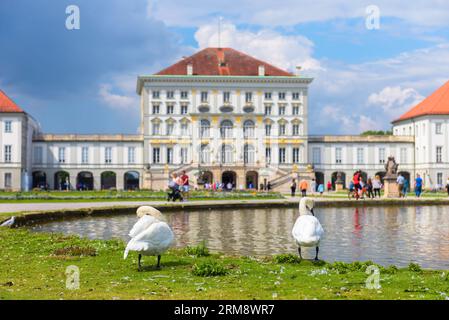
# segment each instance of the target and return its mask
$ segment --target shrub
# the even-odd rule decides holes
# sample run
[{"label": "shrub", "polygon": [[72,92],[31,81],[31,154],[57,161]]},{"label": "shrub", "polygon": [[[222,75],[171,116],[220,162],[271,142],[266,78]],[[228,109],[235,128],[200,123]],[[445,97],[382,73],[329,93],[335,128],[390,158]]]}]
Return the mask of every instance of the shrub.
[{"label": "shrub", "polygon": [[187,246],[185,249],[185,253],[188,255],[193,255],[199,257],[204,256],[208,256],[210,255],[209,250],[206,246],[206,245],[205,241],[202,241],[199,245],[195,246]]},{"label": "shrub", "polygon": [[414,263],[410,263],[408,267],[408,270],[412,272],[416,272],[418,273],[422,272],[422,270],[419,264]]},{"label": "shrub", "polygon": [[300,263],[301,261],[300,257],[296,255],[290,254],[280,254],[275,256],[274,257],[274,261],[277,263]]},{"label": "shrub", "polygon": [[215,261],[209,260],[210,261],[206,261],[196,264],[194,264],[192,268],[192,274],[196,276],[207,277],[217,276],[221,276],[225,275],[229,273],[229,270],[225,267],[219,263]]}]

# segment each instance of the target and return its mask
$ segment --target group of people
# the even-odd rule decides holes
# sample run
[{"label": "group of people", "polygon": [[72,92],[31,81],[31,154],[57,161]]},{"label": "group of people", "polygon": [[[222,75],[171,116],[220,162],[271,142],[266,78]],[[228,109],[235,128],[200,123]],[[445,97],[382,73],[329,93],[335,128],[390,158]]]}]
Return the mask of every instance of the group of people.
[{"label": "group of people", "polygon": [[230,182],[226,183],[220,182],[208,183],[207,181],[204,185],[204,189],[208,190],[219,191],[219,190],[226,191],[231,191],[234,189],[234,185]]},{"label": "group of people", "polygon": [[182,172],[181,176],[174,172],[172,175],[172,179],[170,180],[168,185],[170,192],[169,191],[167,200],[169,201],[171,200],[175,202],[176,200],[183,201],[187,201],[190,189],[189,181],[189,177],[186,173],[186,171],[182,171]]},{"label": "group of people", "polygon": [[354,193],[354,197],[357,199],[366,197],[365,195],[369,198],[381,197],[381,192],[382,184],[381,179],[379,175],[377,175],[373,178],[368,178],[366,182],[364,181],[361,170],[359,170],[354,173],[349,185],[349,191]]}]

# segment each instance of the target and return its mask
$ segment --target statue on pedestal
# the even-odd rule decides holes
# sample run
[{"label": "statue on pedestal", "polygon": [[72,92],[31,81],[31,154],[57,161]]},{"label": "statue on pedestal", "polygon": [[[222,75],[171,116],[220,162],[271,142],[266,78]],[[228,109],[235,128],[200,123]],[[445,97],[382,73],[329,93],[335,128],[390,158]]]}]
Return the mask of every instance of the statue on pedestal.
[{"label": "statue on pedestal", "polygon": [[387,163],[385,165],[386,174],[385,177],[396,177],[397,175],[398,169],[398,165],[396,162],[394,157],[390,156],[388,159]]},{"label": "statue on pedestal", "polygon": [[396,162],[394,157],[390,156],[388,159],[387,163],[385,165],[386,174],[384,178],[384,197],[391,198],[396,198],[400,196],[398,189],[397,179],[398,165]]}]

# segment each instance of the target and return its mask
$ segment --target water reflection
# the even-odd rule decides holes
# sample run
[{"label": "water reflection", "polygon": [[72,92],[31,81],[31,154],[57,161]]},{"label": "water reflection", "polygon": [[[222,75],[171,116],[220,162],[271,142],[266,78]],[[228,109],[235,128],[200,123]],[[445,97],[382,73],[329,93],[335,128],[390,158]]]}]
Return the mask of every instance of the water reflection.
[{"label": "water reflection", "polygon": [[[318,208],[316,214],[325,230],[325,235],[321,244],[320,257],[327,261],[338,261],[371,260],[384,265],[394,264],[404,266],[413,261],[427,268],[449,269],[449,207],[390,207],[386,208]],[[198,243],[205,239],[210,250],[242,255],[269,255],[283,253],[296,253],[296,246],[291,235],[291,230],[298,214],[296,209],[258,209],[256,210],[228,210],[167,213],[166,216],[176,235],[176,246],[182,247]],[[134,214],[121,216],[101,217],[92,217],[76,220],[54,222],[32,227],[34,231],[59,232],[77,234],[90,238],[99,238],[103,239],[118,238],[128,240],[127,233],[138,218]],[[305,251],[305,257],[314,257],[314,250]]]}]

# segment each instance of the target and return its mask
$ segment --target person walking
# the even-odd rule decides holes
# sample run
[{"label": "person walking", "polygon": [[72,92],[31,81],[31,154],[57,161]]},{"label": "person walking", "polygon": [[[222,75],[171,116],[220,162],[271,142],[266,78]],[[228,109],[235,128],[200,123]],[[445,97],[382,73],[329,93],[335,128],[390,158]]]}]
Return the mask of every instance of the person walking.
[{"label": "person walking", "polygon": [[324,192],[324,184],[320,183],[318,186],[318,191],[320,194],[320,196],[322,196]]},{"label": "person walking", "polygon": [[375,198],[377,194],[379,198],[381,197],[381,193],[380,191],[382,187],[382,185],[380,177],[377,174],[374,179],[372,181],[372,185],[374,193],[374,196]]},{"label": "person walking", "polygon": [[403,193],[405,178],[399,173],[397,178],[397,182],[398,186],[399,196],[400,198],[404,196]]},{"label": "person walking", "polygon": [[293,179],[290,187],[291,191],[291,196],[293,197],[295,196],[296,188],[297,188],[296,179]]},{"label": "person walking", "polygon": [[403,194],[404,199],[407,195],[409,187],[409,183],[407,179],[406,180],[404,176]]},{"label": "person walking", "polygon": [[189,176],[187,175],[185,170],[183,170],[182,173],[181,177],[182,187],[181,192],[183,197],[183,201],[187,201],[189,197]]},{"label": "person walking", "polygon": [[299,187],[301,191],[302,195],[300,196],[305,197],[307,196],[307,190],[309,186],[307,180],[304,179],[300,181]]},{"label": "person walking", "polygon": [[375,197],[373,191],[373,183],[371,178],[368,178],[367,184],[366,187],[368,195],[368,198],[374,199]]},{"label": "person walking", "polygon": [[327,191],[330,192],[331,192],[332,188],[332,184],[331,181],[328,181],[327,186]]},{"label": "person walking", "polygon": [[415,194],[418,199],[421,195],[422,191],[423,181],[419,174],[417,174],[417,176],[415,180]]},{"label": "person walking", "polygon": [[317,190],[317,184],[315,180],[316,179],[312,179],[311,184],[311,192],[312,194],[316,192]]},{"label": "person walking", "polygon": [[355,196],[358,201],[359,198],[359,193],[361,188],[360,181],[361,177],[361,173],[360,171],[356,171],[353,176],[353,183],[355,192]]}]

